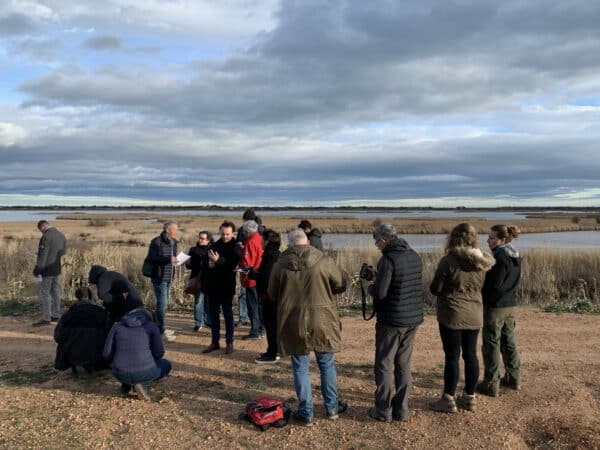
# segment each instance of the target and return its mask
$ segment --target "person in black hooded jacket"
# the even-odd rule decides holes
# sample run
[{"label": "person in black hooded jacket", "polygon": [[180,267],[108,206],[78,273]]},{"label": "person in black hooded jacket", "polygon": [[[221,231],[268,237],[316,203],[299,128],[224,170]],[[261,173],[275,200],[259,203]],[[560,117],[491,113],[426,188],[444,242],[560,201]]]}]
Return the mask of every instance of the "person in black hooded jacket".
[{"label": "person in black hooded jacket", "polygon": [[54,367],[61,371],[71,368],[80,378],[87,378],[90,372],[108,368],[102,356],[102,352],[106,337],[110,328],[110,322],[106,310],[93,302],[91,289],[81,287],[76,290],[75,295],[78,300],[60,319],[54,331],[54,340],[58,343]]},{"label": "person in black hooded jacket", "polygon": [[265,229],[262,234],[262,243],[264,250],[259,268],[256,270],[252,269],[249,273],[249,277],[256,280],[256,287],[262,306],[262,315],[267,337],[268,348],[266,352],[261,354],[254,360],[258,364],[270,364],[275,363],[280,359],[277,355],[277,303],[269,297],[268,290],[269,280],[273,267],[279,258],[280,254],[281,237],[278,233],[270,229]]},{"label": "person in black hooded jacket", "polygon": [[[483,340],[482,349],[484,364],[484,375],[483,380],[478,386],[478,391],[483,394],[495,397],[499,395],[499,384],[517,390],[521,389],[520,362],[515,335],[515,308],[517,304],[516,292],[519,284],[521,273],[521,259],[518,252],[512,245],[512,241],[519,236],[520,232],[517,226],[495,225],[490,229],[488,244],[496,261],[491,270],[487,272],[482,290],[484,321],[482,335]],[[504,362],[506,374],[500,378],[500,353]]]},{"label": "person in black hooded jacket", "polygon": [[194,331],[198,331],[202,328],[204,324],[210,327],[209,306],[208,301],[205,296],[207,280],[208,264],[208,251],[211,247],[213,240],[211,233],[203,230],[198,233],[198,239],[197,244],[189,249],[190,259],[185,263],[187,268],[191,269],[190,279],[200,275],[201,285],[200,292],[194,295]]},{"label": "person in black hooded jacket", "polygon": [[310,245],[316,248],[321,251],[323,251],[322,234],[321,230],[318,228],[313,228],[311,222],[305,219],[299,223],[298,228],[302,229],[306,234]]},{"label": "person in black hooded jacket", "polygon": [[90,270],[88,278],[88,283],[96,285],[97,291],[97,296],[103,301],[103,305],[109,313],[110,320],[113,322],[119,321],[121,317],[136,308],[143,306],[143,301],[140,293],[125,276],[115,271],[108,271],[104,266],[98,265],[93,265]]}]

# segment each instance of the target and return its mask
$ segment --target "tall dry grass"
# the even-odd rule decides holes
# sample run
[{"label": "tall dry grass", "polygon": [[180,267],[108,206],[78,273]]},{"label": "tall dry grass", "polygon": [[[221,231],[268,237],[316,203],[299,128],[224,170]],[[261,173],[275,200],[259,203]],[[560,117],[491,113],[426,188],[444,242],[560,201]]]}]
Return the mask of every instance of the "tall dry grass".
[{"label": "tall dry grass", "polygon": [[[523,275],[518,295],[521,304],[544,305],[558,300],[586,298],[597,304],[600,297],[598,278],[600,271],[600,251],[538,250],[531,250],[523,253]],[[142,293],[148,305],[152,305],[153,295],[150,280],[142,276],[140,269],[147,251],[146,247],[119,245],[102,241],[93,243],[78,241],[71,244],[63,262],[62,284],[64,299],[73,299],[75,289],[86,281],[89,268],[94,264],[100,264],[124,274]],[[38,296],[38,286],[31,273],[35,260],[37,241],[32,239],[0,240],[0,300],[23,300]],[[339,297],[340,305],[347,306],[360,304],[360,294],[358,282],[358,271],[363,261],[375,265],[381,254],[374,246],[359,247],[347,247],[331,253],[338,265],[352,276],[353,283],[351,288]],[[428,305],[435,305],[435,300],[427,290],[442,252],[420,253],[423,260],[423,278],[425,289],[425,298]],[[184,268],[178,268],[172,287],[172,301],[191,303],[191,297],[182,293],[188,274]]]}]

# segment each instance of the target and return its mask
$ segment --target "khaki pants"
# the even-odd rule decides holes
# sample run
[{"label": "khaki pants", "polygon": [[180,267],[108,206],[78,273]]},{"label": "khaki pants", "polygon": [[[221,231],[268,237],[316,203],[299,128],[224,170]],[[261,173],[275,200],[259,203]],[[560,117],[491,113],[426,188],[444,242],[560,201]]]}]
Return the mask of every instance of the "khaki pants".
[{"label": "khaki pants", "polygon": [[520,371],[520,363],[515,336],[515,307],[507,307],[505,308],[484,308],[484,321],[482,337],[483,339],[482,351],[484,364],[484,382],[498,381],[500,378],[500,355],[501,353],[506,372],[515,378],[519,379]]},{"label": "khaki pants", "polygon": [[61,298],[60,281],[59,276],[43,276],[40,288],[40,297],[42,309],[42,320],[49,321],[53,318],[59,318],[61,314],[60,310],[61,308]]}]

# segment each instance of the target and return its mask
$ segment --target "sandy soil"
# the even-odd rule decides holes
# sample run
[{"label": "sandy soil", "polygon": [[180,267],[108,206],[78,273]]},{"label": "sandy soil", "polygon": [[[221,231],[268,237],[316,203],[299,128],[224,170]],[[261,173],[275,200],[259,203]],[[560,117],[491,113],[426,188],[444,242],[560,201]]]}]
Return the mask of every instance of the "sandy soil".
[{"label": "sandy soil", "polygon": [[[266,394],[294,400],[292,379],[288,359],[273,366],[258,366],[252,361],[266,345],[265,341],[236,342],[236,352],[228,357],[221,353],[202,355],[201,351],[209,341],[208,329],[196,334],[191,331],[191,316],[170,315],[168,323],[179,334],[176,342],[167,344],[167,356],[174,365],[173,375],[151,387],[152,403],[118,397],[118,384],[108,373],[89,381],[75,379],[70,372],[56,373],[52,368],[55,346],[51,336],[53,327],[38,329],[30,327],[31,317],[0,317],[0,448],[385,448],[600,448],[600,316],[545,313],[523,307],[518,314],[518,335],[523,366],[524,389],[519,392],[504,390],[499,398],[478,397],[478,410],[450,415],[428,411],[426,404],[441,393],[443,358],[435,317],[428,317],[418,333],[413,358],[414,386],[411,397],[412,414],[406,422],[378,423],[367,417],[374,389],[372,368],[374,348],[374,323],[357,318],[343,318],[343,351],[337,355],[340,395],[351,405],[348,413],[335,423],[325,419],[318,388],[314,389],[316,412],[314,428],[305,428],[293,424],[263,433],[237,418],[247,400]],[[318,386],[318,373],[313,363],[313,386]],[[236,331],[237,336],[248,330]]]}]

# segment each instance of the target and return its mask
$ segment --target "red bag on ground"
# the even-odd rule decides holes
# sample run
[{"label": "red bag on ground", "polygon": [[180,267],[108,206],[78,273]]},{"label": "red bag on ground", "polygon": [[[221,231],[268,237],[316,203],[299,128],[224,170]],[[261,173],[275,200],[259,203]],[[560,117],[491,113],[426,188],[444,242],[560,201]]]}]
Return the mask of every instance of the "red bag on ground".
[{"label": "red bag on ground", "polygon": [[287,424],[290,413],[290,409],[283,405],[281,401],[279,400],[267,397],[261,397],[247,404],[245,410],[241,415],[249,421],[258,427],[263,431],[266,431],[270,426],[281,427],[285,426]]}]

